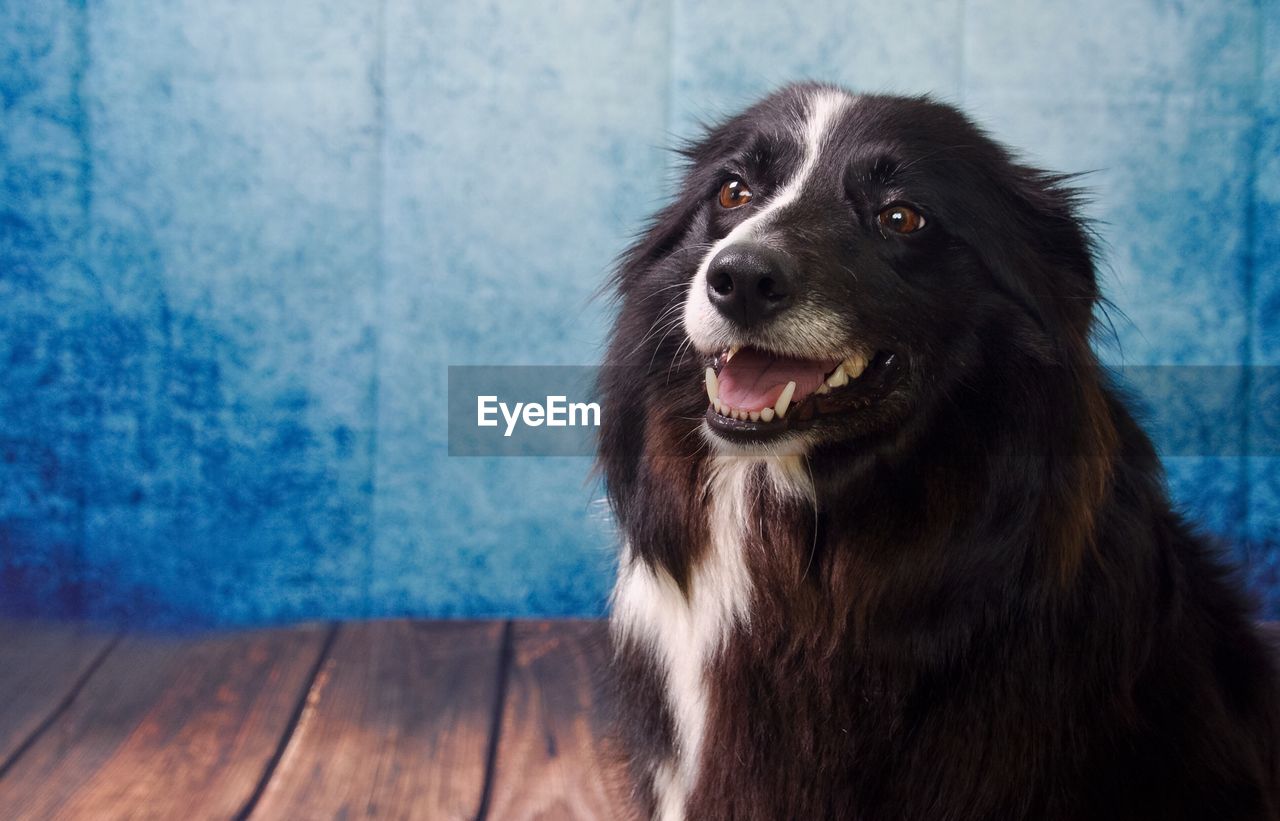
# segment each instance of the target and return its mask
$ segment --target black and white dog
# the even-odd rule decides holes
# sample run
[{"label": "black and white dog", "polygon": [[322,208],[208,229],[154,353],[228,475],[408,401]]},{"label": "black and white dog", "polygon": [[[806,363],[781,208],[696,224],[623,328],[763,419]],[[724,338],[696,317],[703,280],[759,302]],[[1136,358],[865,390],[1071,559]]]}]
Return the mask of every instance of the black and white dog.
[{"label": "black and white dog", "polygon": [[1154,449],[1104,375],[1090,344],[1098,293],[1088,233],[1063,178],[1024,167],[953,108],[928,100],[856,95],[825,85],[788,87],[720,125],[690,149],[681,190],[624,258],[615,278],[620,308],[601,384],[604,406],[599,459],[625,540],[611,612],[622,726],[648,813],[662,819],[1252,819],[1278,817],[1275,673],[1240,593],[1208,545],[1171,509]]}]

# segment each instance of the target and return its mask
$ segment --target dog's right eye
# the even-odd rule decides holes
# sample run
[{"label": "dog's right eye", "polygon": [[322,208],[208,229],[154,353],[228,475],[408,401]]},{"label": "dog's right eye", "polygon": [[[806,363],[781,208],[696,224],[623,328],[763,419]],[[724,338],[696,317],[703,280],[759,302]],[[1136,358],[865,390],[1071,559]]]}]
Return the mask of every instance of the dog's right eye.
[{"label": "dog's right eye", "polygon": [[925,226],[926,218],[914,209],[904,205],[896,205],[884,209],[878,215],[878,221],[884,230],[902,235],[914,233]]},{"label": "dog's right eye", "polygon": [[720,190],[718,198],[720,206],[726,209],[731,209],[739,207],[749,202],[752,197],[752,193],[743,180],[734,178],[725,182]]}]

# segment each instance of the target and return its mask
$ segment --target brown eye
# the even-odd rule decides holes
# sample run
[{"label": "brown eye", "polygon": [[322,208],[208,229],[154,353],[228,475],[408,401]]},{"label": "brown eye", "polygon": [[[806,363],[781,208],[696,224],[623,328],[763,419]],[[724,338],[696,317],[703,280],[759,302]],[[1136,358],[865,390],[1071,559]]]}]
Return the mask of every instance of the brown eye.
[{"label": "brown eye", "polygon": [[896,205],[885,209],[878,214],[878,221],[883,228],[898,234],[909,234],[919,230],[925,226],[926,220],[921,214],[909,207],[901,205]]},{"label": "brown eye", "polygon": [[735,178],[725,182],[720,190],[718,199],[720,206],[726,209],[731,209],[739,207],[749,202],[752,197],[751,191],[743,181]]}]

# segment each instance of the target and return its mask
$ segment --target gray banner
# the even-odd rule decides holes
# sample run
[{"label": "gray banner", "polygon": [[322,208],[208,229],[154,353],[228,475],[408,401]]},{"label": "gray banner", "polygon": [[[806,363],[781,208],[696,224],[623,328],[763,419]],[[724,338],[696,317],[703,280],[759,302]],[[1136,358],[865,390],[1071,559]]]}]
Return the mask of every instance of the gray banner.
[{"label": "gray banner", "polygon": [[[452,456],[593,456],[602,412],[595,390],[597,366],[450,366],[448,370],[448,453]],[[1280,457],[1280,367],[1208,366],[1128,366],[1109,370],[1133,401],[1129,403],[1165,457]]]}]

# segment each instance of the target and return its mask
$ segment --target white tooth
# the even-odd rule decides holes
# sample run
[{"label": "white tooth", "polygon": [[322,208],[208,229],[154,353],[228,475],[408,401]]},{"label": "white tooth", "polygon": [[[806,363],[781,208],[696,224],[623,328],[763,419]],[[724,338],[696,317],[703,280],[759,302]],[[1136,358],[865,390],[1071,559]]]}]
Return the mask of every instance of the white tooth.
[{"label": "white tooth", "polygon": [[848,377],[844,369],[844,365],[840,364],[835,370],[826,380],[826,385],[835,388],[842,387],[848,383]]},{"label": "white tooth", "polygon": [[770,422],[773,420],[775,413],[773,408],[767,407],[760,412],[760,418],[765,422]]},{"label": "white tooth", "polygon": [[775,405],[775,412],[779,418],[784,417],[796,389],[796,382],[790,381],[780,395]]},{"label": "white tooth", "polygon": [[726,355],[725,360],[726,363],[740,350],[741,346],[739,345],[732,345],[729,349]]},{"label": "white tooth", "polygon": [[760,412],[754,411],[749,412],[749,417],[751,421],[755,422],[760,420],[761,416]]},{"label": "white tooth", "polygon": [[824,395],[830,393],[830,388],[827,384],[823,383],[813,392],[818,395]]},{"label": "white tooth", "polygon": [[847,359],[842,365],[847,374],[849,379],[855,379],[859,378],[867,366],[867,360],[860,355],[856,355]]},{"label": "white tooth", "polygon": [[718,383],[716,374],[712,367],[707,367],[705,377],[707,393],[711,403],[714,405],[718,400]]}]

